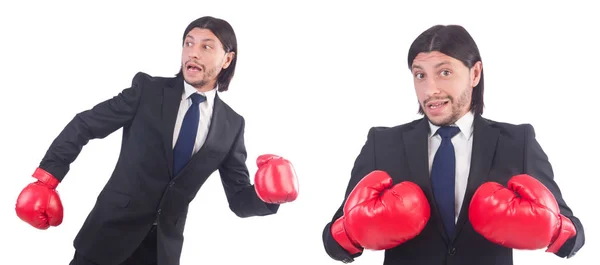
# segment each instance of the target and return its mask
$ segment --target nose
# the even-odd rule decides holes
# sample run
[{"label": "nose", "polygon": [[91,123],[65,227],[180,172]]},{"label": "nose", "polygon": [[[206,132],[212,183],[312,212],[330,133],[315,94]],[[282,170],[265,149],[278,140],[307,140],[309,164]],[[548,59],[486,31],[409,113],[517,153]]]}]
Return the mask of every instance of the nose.
[{"label": "nose", "polygon": [[197,59],[199,58],[199,54],[196,49],[193,48],[189,50],[188,57],[191,59]]},{"label": "nose", "polygon": [[199,59],[200,54],[198,50],[198,47],[194,46],[190,47],[188,47],[187,52],[187,54],[189,59]]},{"label": "nose", "polygon": [[427,96],[430,97],[434,96],[440,93],[440,90],[437,83],[434,79],[427,79],[423,84],[423,88]]}]

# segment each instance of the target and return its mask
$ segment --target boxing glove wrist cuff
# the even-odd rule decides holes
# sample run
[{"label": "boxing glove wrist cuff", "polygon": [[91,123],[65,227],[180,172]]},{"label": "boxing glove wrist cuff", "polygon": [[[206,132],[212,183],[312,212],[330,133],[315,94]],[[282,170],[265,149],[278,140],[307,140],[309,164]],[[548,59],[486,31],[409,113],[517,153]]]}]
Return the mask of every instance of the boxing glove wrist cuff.
[{"label": "boxing glove wrist cuff", "polygon": [[53,175],[43,169],[37,167],[32,176],[41,182],[49,186],[50,188],[54,189],[58,186],[59,182]]},{"label": "boxing glove wrist cuff", "polygon": [[347,234],[344,225],[344,217],[341,217],[332,224],[331,229],[331,234],[334,239],[338,244],[352,255],[359,254],[362,250],[354,244],[350,238]]},{"label": "boxing glove wrist cuff", "polygon": [[550,244],[546,252],[554,253],[556,254],[565,243],[569,239],[576,235],[576,229],[570,219],[561,214],[559,215],[561,224],[558,233],[555,240]]}]

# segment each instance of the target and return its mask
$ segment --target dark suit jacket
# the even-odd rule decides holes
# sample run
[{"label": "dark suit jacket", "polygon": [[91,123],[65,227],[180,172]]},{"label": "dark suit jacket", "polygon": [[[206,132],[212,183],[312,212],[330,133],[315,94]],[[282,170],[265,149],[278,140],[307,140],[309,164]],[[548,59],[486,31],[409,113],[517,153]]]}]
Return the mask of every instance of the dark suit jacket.
[{"label": "dark suit jacket", "polygon": [[266,204],[260,200],[250,182],[248,170],[245,163],[247,154],[244,143],[244,119],[216,96],[211,126],[205,144],[192,158],[179,175],[173,176],[173,154],[172,143],[174,127],[183,89],[183,79],[179,77],[174,78],[152,77],[140,71],[133,79],[131,87],[125,89],[118,95],[76,115],[53,142],[39,166],[61,181],[84,146],[92,139],[103,138],[123,127],[122,145],[117,164],[108,182],[98,197],[95,205],[74,241],[74,246],[80,254],[100,264],[119,264],[132,254],[158,219],[158,260],[160,265],[178,265],[181,252],[184,228],[189,204],[194,198],[202,185],[213,172],[219,171],[230,209],[239,217],[262,216],[277,213],[278,205]]},{"label": "dark suit jacket", "polygon": [[[584,232],[581,222],[576,218],[561,196],[559,188],[553,179],[553,171],[546,155],[536,140],[532,125],[514,125],[492,121],[475,114],[474,122],[472,159],[467,189],[454,234],[450,239],[446,234],[433,198],[428,165],[428,140],[429,126],[426,118],[392,128],[376,127],[370,129],[367,140],[355,162],[346,192],[346,197],[360,180],[373,170],[382,170],[388,172],[395,184],[404,181],[412,181],[422,188],[431,206],[431,217],[424,229],[417,237],[385,252],[384,264],[413,265],[440,265],[445,264],[468,265],[512,265],[512,250],[490,242],[473,230],[468,218],[468,208],[474,192],[482,184],[487,181],[494,181],[505,185],[512,176],[523,173],[527,173],[541,181],[556,197],[561,213],[572,220],[577,230],[577,237],[569,240],[561,249],[557,256],[570,257],[584,245]],[[352,257],[331,236],[330,225],[343,214],[343,202],[331,221],[326,226],[322,234],[325,249],[330,257],[340,261],[345,260],[349,261],[361,255],[360,253]]]}]

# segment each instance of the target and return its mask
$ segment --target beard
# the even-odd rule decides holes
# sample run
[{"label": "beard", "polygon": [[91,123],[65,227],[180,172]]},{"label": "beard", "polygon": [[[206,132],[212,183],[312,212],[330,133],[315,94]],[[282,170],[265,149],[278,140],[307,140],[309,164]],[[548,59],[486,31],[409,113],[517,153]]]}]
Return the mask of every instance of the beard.
[{"label": "beard", "polygon": [[213,80],[217,75],[217,69],[215,68],[208,68],[203,65],[202,64],[203,68],[202,79],[198,80],[191,80],[186,77],[185,71],[187,70],[184,63],[181,67],[181,71],[184,78],[184,81],[193,87],[197,88],[201,88],[207,85],[211,82],[217,80]]},{"label": "beard", "polygon": [[[428,120],[433,124],[440,127],[452,125],[453,124],[464,115],[463,111],[465,107],[470,103],[472,90],[466,88],[456,101],[454,97],[448,96],[449,104],[451,104],[451,112],[448,116],[444,117],[439,117],[435,120],[431,118],[425,113]],[[422,108],[426,109],[426,103],[422,103]]]},{"label": "beard", "polygon": [[195,82],[191,82],[184,78],[185,82],[192,86],[193,87],[201,87],[205,86],[208,82],[205,80],[200,80]]}]

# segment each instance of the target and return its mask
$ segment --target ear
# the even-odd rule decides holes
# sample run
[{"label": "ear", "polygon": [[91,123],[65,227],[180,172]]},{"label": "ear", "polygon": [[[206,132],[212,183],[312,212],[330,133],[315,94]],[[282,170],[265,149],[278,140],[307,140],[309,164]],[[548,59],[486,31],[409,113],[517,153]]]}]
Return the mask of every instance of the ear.
[{"label": "ear", "polygon": [[479,61],[474,64],[475,65],[471,68],[470,73],[471,87],[476,87],[480,81],[481,77],[482,69],[482,63],[483,62]]},{"label": "ear", "polygon": [[231,51],[233,52],[230,52],[226,53],[223,62],[222,69],[227,69],[233,60],[234,56],[235,56],[235,52]]}]

